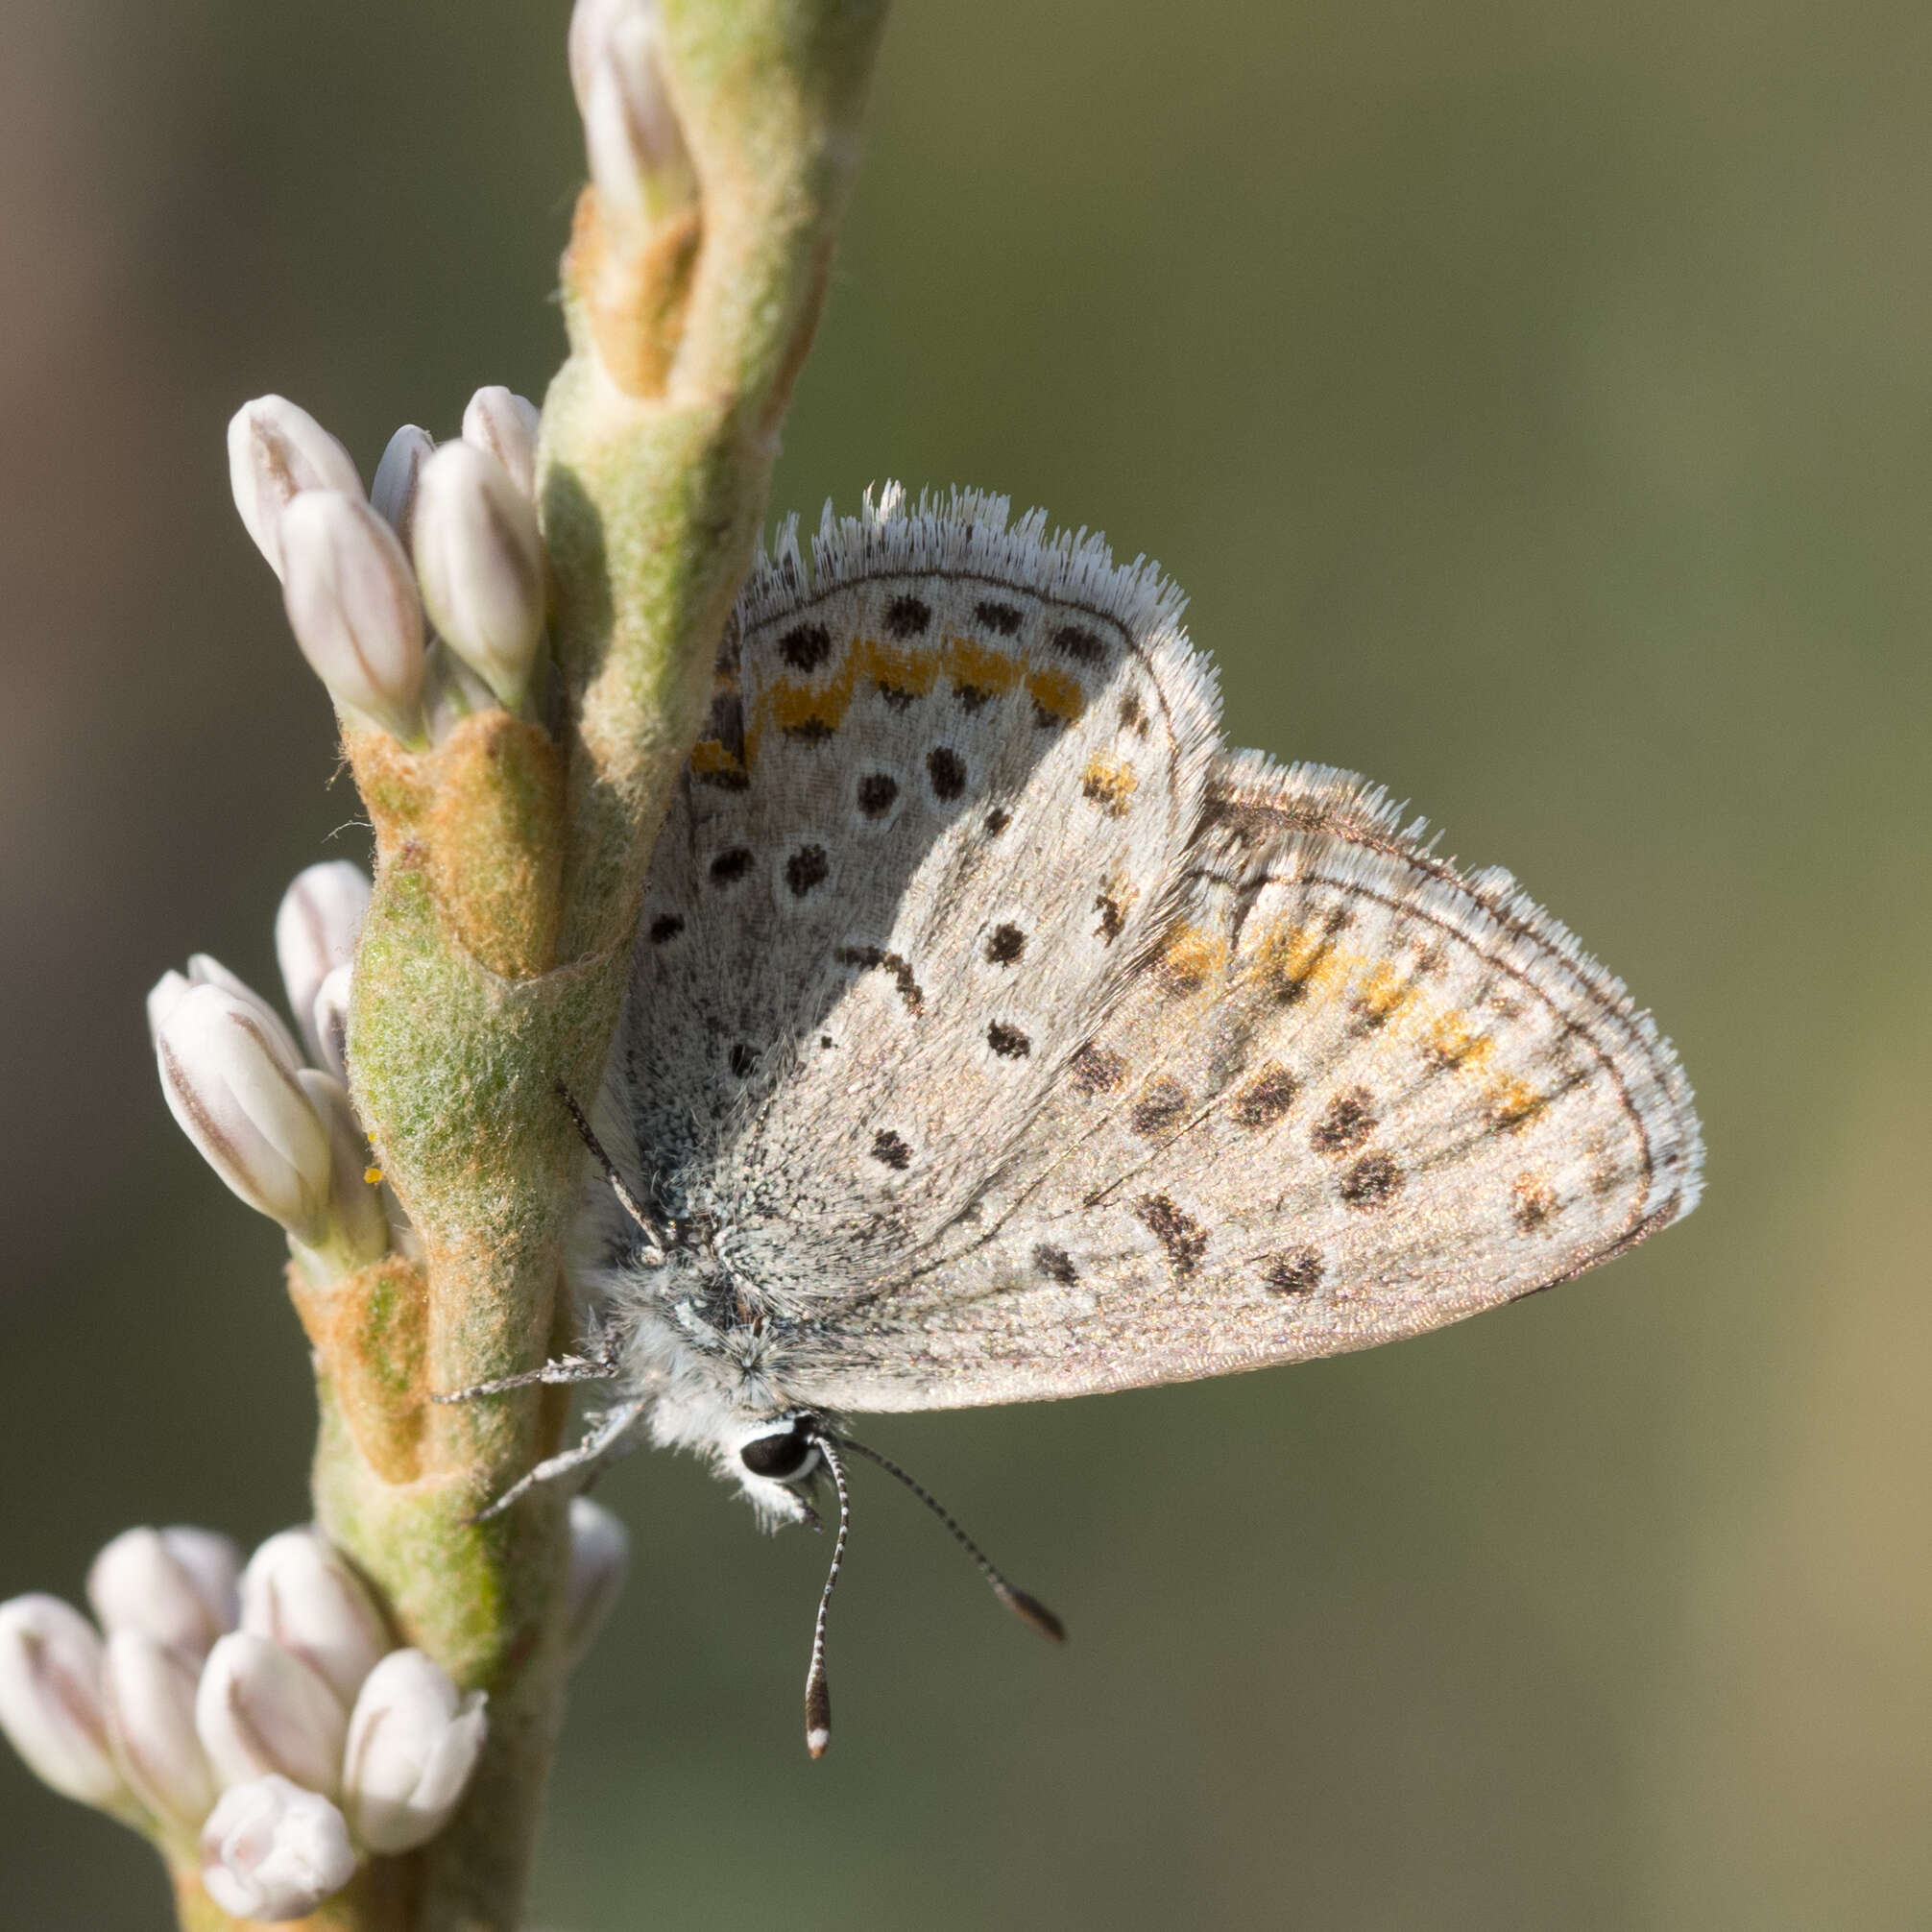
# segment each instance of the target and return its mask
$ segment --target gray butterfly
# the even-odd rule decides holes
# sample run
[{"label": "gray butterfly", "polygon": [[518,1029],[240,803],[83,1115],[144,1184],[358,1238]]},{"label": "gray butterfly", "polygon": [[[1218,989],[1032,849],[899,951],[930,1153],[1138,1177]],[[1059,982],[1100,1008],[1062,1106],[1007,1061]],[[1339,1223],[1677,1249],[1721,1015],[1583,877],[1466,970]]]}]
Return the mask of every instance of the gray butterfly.
[{"label": "gray butterfly", "polygon": [[[844,1502],[842,1414],[1037,1399],[1182,1380],[1351,1350],[1411,1335],[1569,1279],[1689,1212],[1700,1191],[1701,1136],[1673,1051],[1608,975],[1499,870],[1462,876],[1373,788],[1348,774],[1225,748],[1212,671],[1184,638],[1178,592],[1147,565],[1117,568],[1099,539],[1048,534],[1038,513],[1010,526],[1005,499],[967,494],[909,508],[895,489],[854,519],[824,519],[808,572],[790,525],[739,597],[710,713],[654,855],[627,1008],[600,1105],[612,1179],[587,1227],[594,1343],[542,1379],[616,1381],[620,1394],[580,1446],[533,1471],[526,1484],[587,1466],[647,1429],[735,1476],[767,1523],[810,1519],[809,1485],[829,1469]],[[822,1602],[807,1705],[813,1754],[826,1741]],[[978,1558],[1002,1597],[1048,1629],[1052,1620]]]}]

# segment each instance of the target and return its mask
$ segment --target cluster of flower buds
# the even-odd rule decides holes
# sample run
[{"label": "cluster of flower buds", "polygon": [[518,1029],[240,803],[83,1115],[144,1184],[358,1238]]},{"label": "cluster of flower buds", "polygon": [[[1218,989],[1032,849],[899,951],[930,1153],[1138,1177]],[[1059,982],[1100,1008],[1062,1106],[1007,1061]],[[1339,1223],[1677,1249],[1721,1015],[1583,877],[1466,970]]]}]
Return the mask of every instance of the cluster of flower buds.
[{"label": "cluster of flower buds", "polygon": [[[461,1800],[486,1738],[485,1698],[463,1691],[421,1650],[395,1648],[377,1602],[347,1560],[312,1527],[272,1535],[246,1563],[229,1538],[202,1529],[132,1529],[106,1545],[90,1569],[85,1590],[97,1623],[57,1597],[35,1593],[0,1604],[0,1726],[29,1768],[58,1792],[118,1817],[154,1837],[176,1863],[197,1863],[206,1894],[228,1914],[271,1923],[301,1918],[349,1882],[365,1855],[405,1852],[436,1836]],[[611,1513],[581,1497],[570,1506],[572,1544],[564,1642],[572,1662],[583,1654],[622,1583],[626,1533]]]},{"label": "cluster of flower buds", "polygon": [[471,398],[459,439],[439,448],[425,431],[407,424],[393,436],[367,493],[345,447],[300,407],[278,396],[256,398],[238,411],[228,428],[231,486],[243,523],[282,583],[286,615],[301,649],[344,715],[417,747],[443,735],[462,716],[488,707],[528,711],[546,620],[547,563],[534,502],[538,412],[529,401],[502,387],[488,387]]},{"label": "cluster of flower buds", "polygon": [[346,1026],[352,956],[371,895],[370,881],[355,865],[340,859],[310,866],[288,887],[276,919],[276,949],[302,1046],[269,1002],[208,955],[191,956],[185,973],[170,971],[150,991],[147,1010],[164,1094],[179,1123],[232,1192],[284,1227],[306,1264],[326,1278],[368,1265],[390,1247],[390,1216],[346,1088]]},{"label": "cluster of flower buds", "polygon": [[695,200],[695,179],[676,116],[666,93],[662,54],[663,25],[655,0],[576,0],[568,38],[569,68],[585,133],[589,169],[604,216],[637,231],[647,231]]}]

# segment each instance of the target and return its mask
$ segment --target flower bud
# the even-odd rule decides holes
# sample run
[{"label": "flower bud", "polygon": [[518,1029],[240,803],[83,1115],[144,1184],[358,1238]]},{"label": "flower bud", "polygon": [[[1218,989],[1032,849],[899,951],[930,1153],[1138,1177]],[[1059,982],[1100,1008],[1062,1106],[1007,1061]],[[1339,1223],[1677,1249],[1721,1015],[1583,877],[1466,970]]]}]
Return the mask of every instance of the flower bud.
[{"label": "flower bud", "polygon": [[229,1537],[205,1530],[181,1526],[165,1529],[134,1528],[121,1533],[101,1550],[90,1568],[86,1584],[87,1598],[106,1631],[138,1630],[198,1664],[219,1637],[234,1627],[239,1609],[237,1582],[241,1565],[240,1552]]},{"label": "flower bud", "polygon": [[223,1637],[209,1654],[198,1684],[196,1728],[217,1776],[225,1787],[276,1772],[333,1798],[339,1787],[347,1718],[345,1705],[317,1673],[259,1633],[243,1630]]},{"label": "flower bud", "polygon": [[195,985],[211,984],[229,992],[255,1010],[270,1034],[286,1051],[292,1065],[301,1064],[302,1053],[283,1020],[266,1001],[209,954],[194,954],[190,956],[186,974],[171,969],[163,974],[148,993],[146,1006],[151,1041],[157,1041],[161,1026]]},{"label": "flower bud", "polygon": [[623,1523],[612,1512],[585,1497],[577,1495],[569,1504],[570,1553],[566,1604],[565,1642],[568,1660],[574,1665],[588,1650],[622,1587],[628,1564],[629,1537]]},{"label": "flower bud", "polygon": [[389,1251],[389,1228],[385,1204],[377,1188],[364,1178],[369,1167],[369,1147],[345,1087],[329,1075],[304,1068],[296,1076],[329,1130],[331,1156],[329,1228],[325,1241],[335,1268],[359,1268]]},{"label": "flower bud", "polygon": [[417,425],[404,424],[392,437],[377,467],[370,491],[371,504],[395,532],[406,554],[411,548],[415,502],[421,470],[436,447],[433,438]]},{"label": "flower bud", "polygon": [[322,489],[362,495],[360,479],[347,449],[302,408],[273,394],[246,404],[229,422],[228,433],[231,486],[236,506],[247,530],[278,577],[285,575],[279,525],[284,510],[299,493]]},{"label": "flower bud", "polygon": [[414,532],[415,562],[429,613],[443,638],[485,681],[508,709],[519,706],[528,682],[544,621],[544,553],[533,508],[496,459],[464,441],[444,445],[424,467],[420,485]]},{"label": "flower bud", "polygon": [[649,226],[695,200],[695,185],[688,155],[665,90],[662,63],[662,22],[654,0],[577,0],[569,29],[568,55],[572,83],[585,130],[588,165],[603,210],[623,223]]},{"label": "flower bud", "polygon": [[447,1675],[420,1650],[394,1651],[375,1667],[363,1686],[351,1719],[344,1773],[345,1804],[361,1844],[377,1852],[400,1852],[425,1843],[440,1831],[459,1802],[480,1753],[488,1730],[482,1693],[461,1694]]},{"label": "flower bud", "polygon": [[200,1826],[217,1797],[217,1782],[195,1727],[198,1670],[185,1656],[138,1629],[123,1629],[110,1634],[105,1653],[103,1701],[106,1727],[116,1761],[134,1794],[154,1814],[190,1832]]},{"label": "flower bud", "polygon": [[367,1587],[341,1554],[318,1531],[303,1526],[270,1536],[254,1553],[242,1579],[242,1629],[266,1638],[305,1664],[330,1685],[346,1708],[352,1705],[363,1681],[391,1646],[386,1625]]},{"label": "flower bud", "polygon": [[244,1201],[280,1222],[293,1235],[313,1247],[326,1230],[332,1171],[328,1129],[298,1079],[290,1056],[267,1029],[254,1008],[220,986],[194,985],[166,1017],[156,1042],[164,1096],[177,1121],[228,1186]]},{"label": "flower bud", "polygon": [[102,1645],[93,1626],[60,1599],[36,1593],[0,1604],[0,1727],[25,1763],[41,1780],[62,1795],[104,1809],[121,1809],[130,1795],[110,1753],[101,1698]]},{"label": "flower bud", "polygon": [[306,1917],[351,1879],[358,1864],[342,1813],[327,1799],[274,1774],[236,1785],[225,1793],[208,1817],[201,1834],[202,1882],[210,1899],[231,1918],[258,1922],[284,1922]]},{"label": "flower bud", "polygon": [[193,982],[182,973],[170,968],[151,988],[147,997],[146,1007],[151,1042],[157,1040],[161,1026],[190,989]]},{"label": "flower bud", "polygon": [[347,1085],[346,1039],[352,982],[352,962],[346,962],[332,969],[319,984],[312,1003],[310,1023],[314,1034],[316,1052],[320,1065],[337,1080]]},{"label": "flower bud", "polygon": [[281,519],[285,612],[302,653],[336,701],[405,740],[419,733],[425,647],[423,611],[409,563],[394,532],[366,502],[340,491],[307,491],[286,508]]},{"label": "flower bud", "polygon": [[534,498],[536,457],[541,414],[533,402],[498,384],[477,389],[465,411],[462,428],[463,440],[495,458],[524,497]]},{"label": "flower bud", "polygon": [[290,1008],[301,1029],[312,1064],[329,1068],[315,1019],[317,994],[327,975],[351,960],[373,892],[369,876],[350,860],[331,860],[311,865],[299,874],[282,897],[275,922],[276,950]]}]

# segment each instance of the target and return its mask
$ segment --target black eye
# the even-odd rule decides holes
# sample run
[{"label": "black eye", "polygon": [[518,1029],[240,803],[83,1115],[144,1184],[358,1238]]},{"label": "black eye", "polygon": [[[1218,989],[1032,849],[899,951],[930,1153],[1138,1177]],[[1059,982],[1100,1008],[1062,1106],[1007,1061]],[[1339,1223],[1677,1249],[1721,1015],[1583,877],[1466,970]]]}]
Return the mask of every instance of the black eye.
[{"label": "black eye", "polygon": [[740,1460],[751,1473],[778,1482],[789,1482],[804,1474],[817,1457],[816,1441],[798,1424],[784,1431],[753,1438],[739,1449]]}]

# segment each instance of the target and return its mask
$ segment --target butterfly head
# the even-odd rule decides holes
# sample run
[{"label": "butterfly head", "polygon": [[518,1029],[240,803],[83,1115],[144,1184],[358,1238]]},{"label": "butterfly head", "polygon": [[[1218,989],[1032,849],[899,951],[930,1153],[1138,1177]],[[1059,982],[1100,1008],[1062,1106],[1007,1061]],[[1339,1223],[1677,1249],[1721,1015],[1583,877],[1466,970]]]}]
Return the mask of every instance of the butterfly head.
[{"label": "butterfly head", "polygon": [[824,1427],[821,1417],[809,1412],[795,1412],[753,1423],[735,1446],[736,1475],[761,1518],[768,1523],[814,1521],[808,1491],[825,1464],[820,1433]]}]

